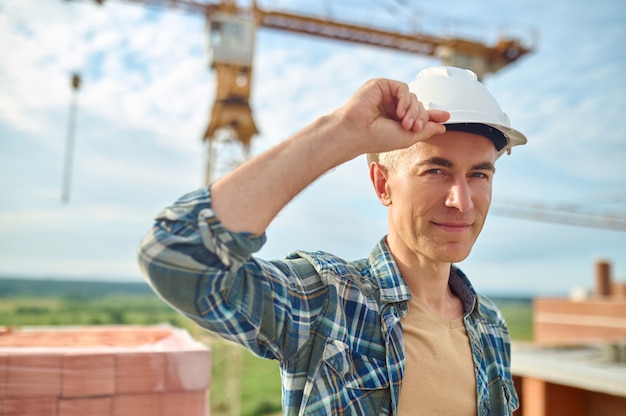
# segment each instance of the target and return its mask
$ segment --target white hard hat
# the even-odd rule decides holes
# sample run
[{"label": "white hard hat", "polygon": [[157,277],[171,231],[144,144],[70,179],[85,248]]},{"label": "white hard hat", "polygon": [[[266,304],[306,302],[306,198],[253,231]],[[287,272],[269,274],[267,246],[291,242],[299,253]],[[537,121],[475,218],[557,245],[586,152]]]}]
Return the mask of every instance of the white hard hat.
[{"label": "white hard hat", "polygon": [[510,127],[510,122],[507,114],[503,112],[495,99],[487,89],[479,82],[475,73],[469,70],[453,67],[440,66],[428,68],[421,71],[409,85],[410,91],[416,94],[418,100],[422,102],[426,110],[437,109],[447,110],[450,114],[450,119],[445,123],[447,130],[453,130],[464,131],[485,136],[494,142],[499,156],[506,152],[510,153],[511,147],[524,144],[528,141],[522,133]]}]

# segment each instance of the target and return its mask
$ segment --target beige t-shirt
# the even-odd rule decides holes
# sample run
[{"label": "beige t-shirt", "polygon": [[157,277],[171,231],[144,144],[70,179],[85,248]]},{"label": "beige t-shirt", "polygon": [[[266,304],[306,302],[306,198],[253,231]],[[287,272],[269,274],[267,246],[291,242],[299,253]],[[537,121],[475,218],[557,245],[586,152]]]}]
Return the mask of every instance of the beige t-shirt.
[{"label": "beige t-shirt", "polygon": [[477,398],[475,372],[468,336],[461,318],[449,321],[437,314],[418,299],[414,298],[409,303],[408,315],[402,321],[403,335],[405,343],[406,357],[405,371],[399,398],[398,416],[414,416],[418,415],[437,416],[477,416]]}]

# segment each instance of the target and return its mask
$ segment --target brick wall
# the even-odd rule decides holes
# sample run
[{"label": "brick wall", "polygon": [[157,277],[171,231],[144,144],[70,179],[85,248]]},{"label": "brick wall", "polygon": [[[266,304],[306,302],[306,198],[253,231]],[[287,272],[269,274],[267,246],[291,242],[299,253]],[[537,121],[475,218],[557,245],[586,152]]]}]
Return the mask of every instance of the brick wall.
[{"label": "brick wall", "polygon": [[533,304],[533,337],[536,344],[543,345],[568,344],[576,344],[592,342],[613,342],[626,340],[626,301],[619,298],[601,298],[575,301],[567,299],[555,298],[536,298]]},{"label": "brick wall", "polygon": [[146,327],[121,326],[117,327],[89,327],[24,330],[0,333],[0,416],[207,416],[209,412],[207,395],[211,373],[210,350],[192,339],[186,332],[169,327]]},{"label": "brick wall", "polygon": [[541,379],[530,377],[517,377],[516,388],[521,395],[520,400],[521,408],[515,412],[515,416],[623,416],[626,412],[626,397],[616,396],[548,382]]}]

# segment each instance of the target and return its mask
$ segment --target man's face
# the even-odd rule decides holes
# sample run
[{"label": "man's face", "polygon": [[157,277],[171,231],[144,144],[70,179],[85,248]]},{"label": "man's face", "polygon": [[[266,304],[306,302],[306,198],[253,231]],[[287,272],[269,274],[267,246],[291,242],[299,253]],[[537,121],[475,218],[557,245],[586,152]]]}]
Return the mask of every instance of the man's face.
[{"label": "man's face", "polygon": [[484,137],[468,133],[450,131],[419,143],[403,153],[396,168],[388,172],[381,168],[384,185],[383,195],[379,191],[379,197],[389,211],[389,228],[388,243],[395,256],[417,256],[424,260],[449,263],[461,261],[467,257],[484,224],[491,200],[496,151],[492,142]]}]

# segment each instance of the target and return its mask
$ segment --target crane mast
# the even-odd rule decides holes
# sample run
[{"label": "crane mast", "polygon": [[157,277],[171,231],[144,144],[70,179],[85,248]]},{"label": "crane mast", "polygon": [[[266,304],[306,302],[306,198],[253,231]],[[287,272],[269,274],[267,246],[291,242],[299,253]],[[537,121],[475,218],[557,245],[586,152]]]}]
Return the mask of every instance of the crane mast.
[{"label": "crane mast", "polygon": [[[199,0],[119,0],[127,2],[166,8],[175,8],[186,12],[203,14],[206,18],[209,38],[210,65],[216,74],[216,92],[210,120],[203,136],[207,149],[207,164],[204,183],[208,184],[218,178],[217,166],[222,162],[229,169],[249,158],[251,140],[258,132],[253,116],[250,101],[255,34],[259,27],[379,47],[438,58],[445,65],[464,67],[473,71],[481,78],[486,74],[495,72],[512,63],[531,51],[532,47],[515,38],[501,38],[493,45],[458,37],[443,37],[414,32],[406,32],[351,23],[334,19],[275,10],[266,10],[259,7],[256,0],[252,0],[249,6],[239,6],[236,0],[207,1]],[[224,160],[229,152],[233,155],[233,160]],[[102,5],[106,0],[91,0]]]}]

